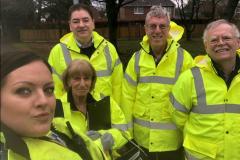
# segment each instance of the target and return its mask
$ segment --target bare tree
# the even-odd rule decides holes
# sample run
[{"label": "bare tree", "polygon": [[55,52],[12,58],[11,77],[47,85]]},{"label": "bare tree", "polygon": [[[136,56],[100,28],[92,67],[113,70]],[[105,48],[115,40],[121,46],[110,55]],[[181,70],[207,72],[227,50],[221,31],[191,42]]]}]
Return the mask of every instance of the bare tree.
[{"label": "bare tree", "polygon": [[34,2],[31,0],[10,0],[12,1],[6,0],[1,0],[1,15],[2,33],[4,38],[3,39],[7,41],[8,40],[18,40],[19,38],[19,29],[22,28],[26,27],[30,25],[33,25],[35,10]]},{"label": "bare tree", "polygon": [[137,0],[98,0],[98,2],[105,2],[106,4],[106,10],[108,22],[109,34],[109,41],[112,42],[117,48],[117,38],[118,20],[118,16],[120,8],[126,5],[135,1]]},{"label": "bare tree", "polygon": [[183,0],[176,0],[179,11],[181,21],[185,28],[186,32],[186,36],[187,40],[191,40],[191,36],[196,26],[196,23],[199,19],[199,9],[201,5],[201,0],[189,0],[187,5],[185,7]]},{"label": "bare tree", "polygon": [[220,17],[228,20],[232,20],[233,16],[234,16],[235,10],[239,2],[239,0],[228,0],[228,2],[223,14],[223,15]]},{"label": "bare tree", "polygon": [[210,19],[213,20],[215,19],[216,9],[218,5],[218,3],[222,1],[223,0],[211,0],[211,15]]}]

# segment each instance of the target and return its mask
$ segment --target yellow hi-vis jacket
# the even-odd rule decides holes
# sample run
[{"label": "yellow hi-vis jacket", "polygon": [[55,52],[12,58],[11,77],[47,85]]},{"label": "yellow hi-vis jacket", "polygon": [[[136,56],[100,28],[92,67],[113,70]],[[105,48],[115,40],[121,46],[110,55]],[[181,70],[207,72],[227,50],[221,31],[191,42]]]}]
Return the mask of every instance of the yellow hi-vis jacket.
[{"label": "yellow hi-vis jacket", "polygon": [[171,96],[171,101],[173,105],[172,112],[173,121],[177,124],[177,126],[183,130],[184,137],[184,141],[183,145],[185,149],[187,159],[192,160],[192,159],[211,160],[240,160],[240,70],[238,70],[238,74],[233,78],[229,88],[227,86],[225,82],[221,77],[217,75],[216,71],[212,64],[212,61],[207,54],[202,60],[198,62],[194,68],[185,72],[181,75],[173,88]]},{"label": "yellow hi-vis jacket", "polygon": [[182,49],[178,43],[171,38],[168,41],[166,52],[156,67],[156,65],[153,57],[150,53],[150,48],[147,36],[144,36],[141,46],[142,48],[132,56],[127,66],[125,73],[125,78],[123,79],[122,92],[121,105],[127,120],[129,129],[133,136],[134,139],[138,144],[152,152],[156,152],[177,150],[181,145],[182,140],[180,132],[172,122],[169,110],[169,94],[171,91],[173,85],[177,79],[180,73],[189,68],[194,64],[191,55],[186,50]]},{"label": "yellow hi-vis jacket", "polygon": [[66,147],[64,142],[61,140],[59,138],[56,134],[50,133],[47,136],[39,138],[33,138],[19,137],[18,135],[14,134],[8,132],[8,135],[5,135],[2,131],[1,134],[1,149],[0,154],[1,160],[55,160],[82,160],[82,159],[78,153],[72,151]]},{"label": "yellow hi-vis jacket", "polygon": [[78,46],[72,32],[65,35],[60,39],[60,43],[54,46],[49,55],[48,61],[52,68],[53,72],[53,78],[55,86],[55,94],[57,98],[61,97],[65,91],[64,92],[63,84],[61,78],[62,74],[70,62],[75,59],[83,59],[87,60],[92,64],[95,69],[97,73],[97,79],[95,87],[92,94],[98,96],[99,94],[103,97],[112,95],[116,101],[119,105],[120,101],[121,86],[123,75],[123,71],[122,64],[116,51],[115,47],[96,32],[92,34],[94,46],[96,49],[89,60],[88,56],[81,52],[80,48]]},{"label": "yellow hi-vis jacket", "polygon": [[[102,110],[101,102],[105,100],[109,100],[108,104],[111,106],[104,106],[110,108],[110,115],[106,115],[104,116],[109,116],[110,124],[109,129],[102,129],[96,130],[102,135],[106,134],[104,133],[109,133],[112,135],[114,144],[112,148],[114,150],[116,150],[120,148],[125,144],[127,143],[127,139],[130,139],[130,135],[128,131],[127,130],[127,125],[125,117],[121,109],[112,97],[104,97],[106,98],[102,99],[101,100],[99,96],[96,101],[89,93],[88,98],[89,99],[91,99],[91,105],[94,106],[99,107],[101,108],[97,110],[104,112],[103,108]],[[77,110],[73,110],[72,105],[73,107],[73,102],[69,101],[69,94],[71,93],[66,93],[62,96],[61,101],[61,105],[57,105],[56,108],[57,113],[58,111],[58,116],[55,115],[53,122],[57,126],[58,123],[64,123],[66,120],[70,122],[73,128],[76,133],[84,133],[86,134],[89,129],[89,123],[88,118],[93,118],[94,114],[93,115],[87,114],[88,117],[87,117],[81,112]],[[103,119],[107,117],[102,117],[102,119]],[[98,123],[100,122],[96,122],[96,124]],[[100,146],[102,146],[101,143]],[[96,115],[98,114],[97,112]]]}]

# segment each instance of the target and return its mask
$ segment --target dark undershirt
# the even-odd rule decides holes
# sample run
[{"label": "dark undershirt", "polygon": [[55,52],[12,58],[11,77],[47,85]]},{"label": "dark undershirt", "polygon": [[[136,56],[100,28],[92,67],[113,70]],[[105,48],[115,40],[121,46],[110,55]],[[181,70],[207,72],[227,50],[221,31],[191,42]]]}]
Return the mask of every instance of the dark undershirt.
[{"label": "dark undershirt", "polygon": [[217,62],[215,62],[212,60],[213,67],[216,69],[218,76],[220,76],[225,82],[228,88],[229,88],[232,81],[234,77],[238,74],[238,70],[240,69],[240,60],[239,56],[236,56],[236,62],[234,70],[232,71],[228,79],[226,79],[225,75],[224,77],[224,72],[220,69],[216,63]]},{"label": "dark undershirt", "polygon": [[92,45],[86,48],[81,48],[80,46],[81,52],[81,53],[86,55],[90,58],[96,49],[94,46],[94,44],[92,44]]}]

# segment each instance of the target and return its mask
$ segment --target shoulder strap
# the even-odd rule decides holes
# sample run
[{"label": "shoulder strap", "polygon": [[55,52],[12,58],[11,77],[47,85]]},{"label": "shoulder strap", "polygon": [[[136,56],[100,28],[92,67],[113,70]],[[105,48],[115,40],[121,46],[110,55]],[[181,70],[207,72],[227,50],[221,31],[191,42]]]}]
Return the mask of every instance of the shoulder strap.
[{"label": "shoulder strap", "polygon": [[7,148],[5,149],[10,149],[14,152],[26,158],[27,160],[31,160],[29,150],[27,145],[22,138],[17,135],[12,131],[3,125],[2,124],[2,129],[6,142],[5,147]]},{"label": "shoulder strap", "polygon": [[66,122],[67,127],[69,130],[72,136],[71,144],[72,148],[72,150],[79,154],[84,160],[86,159],[87,160],[92,160],[92,158],[89,151],[88,150],[86,145],[85,142],[81,136],[76,134],[73,129],[69,121]]},{"label": "shoulder strap", "polygon": [[56,100],[56,107],[54,117],[64,117],[64,112],[61,100],[57,99]]},{"label": "shoulder strap", "polygon": [[183,52],[184,52],[183,48],[179,47],[178,46],[177,53],[177,59],[176,66],[175,77],[176,81],[179,76],[180,75],[183,64],[183,60],[184,56]]},{"label": "shoulder strap", "polygon": [[137,84],[139,82],[140,72],[139,64],[140,58],[140,50],[136,52],[135,55],[135,63],[134,67],[135,65],[135,70],[137,77],[136,82],[137,80]]},{"label": "shoulder strap", "polygon": [[66,65],[68,66],[71,62],[72,61],[71,56],[66,44],[62,43],[60,43],[60,45],[62,49],[63,54],[65,61]]}]

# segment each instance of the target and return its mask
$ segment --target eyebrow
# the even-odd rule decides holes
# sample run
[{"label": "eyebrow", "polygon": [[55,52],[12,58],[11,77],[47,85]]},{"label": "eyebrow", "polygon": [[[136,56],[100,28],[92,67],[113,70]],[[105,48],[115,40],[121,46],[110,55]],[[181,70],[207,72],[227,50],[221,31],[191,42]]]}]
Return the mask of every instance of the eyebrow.
[{"label": "eyebrow", "polygon": [[83,17],[81,18],[74,18],[71,20],[78,20],[85,19],[83,20],[90,19],[89,17]]},{"label": "eyebrow", "polygon": [[[34,83],[27,81],[20,81],[12,84],[14,85],[14,86],[19,84],[23,84],[32,85],[30,86],[36,85]],[[50,85],[54,85],[54,82],[53,81],[49,81],[51,82],[47,82],[47,83],[43,85],[45,86]]]}]

